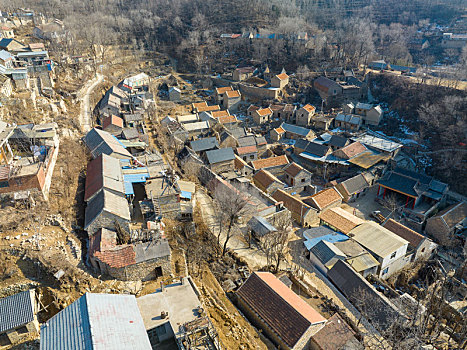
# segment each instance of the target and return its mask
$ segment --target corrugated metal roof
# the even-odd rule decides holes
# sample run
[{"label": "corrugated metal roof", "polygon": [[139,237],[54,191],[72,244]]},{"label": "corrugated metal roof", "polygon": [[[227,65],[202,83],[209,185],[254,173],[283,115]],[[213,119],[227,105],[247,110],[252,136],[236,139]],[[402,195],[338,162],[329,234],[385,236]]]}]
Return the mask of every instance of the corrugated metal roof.
[{"label": "corrugated metal roof", "polygon": [[34,306],[32,302],[31,291],[27,291],[21,292],[11,296],[0,299],[0,333],[7,331],[26,324],[34,320]]},{"label": "corrugated metal roof", "polygon": [[118,295],[85,293],[86,294],[56,315],[41,327],[40,350],[112,350],[119,349],[152,350],[134,295]]}]

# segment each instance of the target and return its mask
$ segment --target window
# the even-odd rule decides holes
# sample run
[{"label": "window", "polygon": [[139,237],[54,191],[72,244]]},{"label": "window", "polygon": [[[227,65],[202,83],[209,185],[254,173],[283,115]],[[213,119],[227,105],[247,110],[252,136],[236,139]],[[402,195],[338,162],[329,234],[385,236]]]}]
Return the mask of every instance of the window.
[{"label": "window", "polygon": [[396,257],[396,252],[395,252],[391,254],[390,259],[392,259]]},{"label": "window", "polygon": [[27,334],[29,332],[26,326],[23,326],[21,327],[16,330],[18,334]]},{"label": "window", "polygon": [[9,187],[9,185],[8,181],[0,181],[0,188],[5,187]]},{"label": "window", "polygon": [[306,181],[305,180],[304,178],[302,179],[301,180],[302,183]]},{"label": "window", "polygon": [[389,269],[390,268],[385,268],[383,271],[383,275],[387,274]]},{"label": "window", "polygon": [[254,155],[250,155],[250,159],[254,159]]}]

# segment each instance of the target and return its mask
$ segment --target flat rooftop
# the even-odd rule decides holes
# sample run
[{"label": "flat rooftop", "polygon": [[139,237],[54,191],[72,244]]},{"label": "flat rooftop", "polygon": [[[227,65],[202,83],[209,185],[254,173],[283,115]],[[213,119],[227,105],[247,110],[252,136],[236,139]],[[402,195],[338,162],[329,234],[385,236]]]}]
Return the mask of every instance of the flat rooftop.
[{"label": "flat rooftop", "polygon": [[[201,307],[201,303],[188,279],[184,277],[183,282],[175,283],[164,287],[163,290],[158,289],[153,293],[136,299],[146,330],[152,329],[169,321],[176,336],[179,332],[179,327],[186,323],[199,318],[198,308]],[[162,320],[161,315],[164,310],[169,316]]]}]

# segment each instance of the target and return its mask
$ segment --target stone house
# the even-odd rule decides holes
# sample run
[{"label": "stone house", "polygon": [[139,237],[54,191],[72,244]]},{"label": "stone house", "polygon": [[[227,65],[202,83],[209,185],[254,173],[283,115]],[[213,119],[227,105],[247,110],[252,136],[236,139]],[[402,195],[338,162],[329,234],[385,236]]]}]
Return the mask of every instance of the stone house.
[{"label": "stone house", "polygon": [[[171,219],[178,219],[181,215],[181,192],[170,172],[164,176],[156,175],[147,179],[144,185],[146,196],[152,199],[152,209],[155,216],[160,216]],[[188,166],[188,164],[198,166],[196,159],[191,157],[184,166]]]},{"label": "stone house", "polygon": [[223,105],[224,93],[228,91],[233,91],[232,87],[230,86],[226,86],[228,87],[221,87],[215,88],[215,91],[214,96],[215,100],[218,105]]},{"label": "stone house", "polygon": [[236,148],[236,154],[246,162],[254,161],[254,160],[258,159],[258,152],[257,148],[254,144],[253,146],[248,146],[240,147]]},{"label": "stone house", "polygon": [[330,129],[333,123],[335,118],[328,116],[315,115],[312,121],[313,127],[316,129],[326,131]]},{"label": "stone house", "polygon": [[234,164],[235,170],[235,172],[241,176],[249,177],[249,176],[253,175],[254,171],[254,169],[246,162],[242,159],[236,155],[235,156]]},{"label": "stone house", "polygon": [[309,104],[307,104],[296,111],[296,124],[300,126],[306,127],[310,125],[311,125],[312,119],[312,118],[315,113],[316,108],[313,106]]},{"label": "stone house", "polygon": [[277,75],[276,75],[271,78],[271,86],[276,88],[283,89],[289,82],[289,77],[286,73],[282,73]]},{"label": "stone house", "polygon": [[181,101],[181,97],[182,95],[181,90],[177,87],[171,87],[169,90],[169,100],[175,102],[177,102]]},{"label": "stone house", "polygon": [[299,199],[295,197],[281,189],[277,189],[272,195],[275,200],[283,203],[286,208],[291,212],[292,217],[296,222],[305,227],[309,227],[318,224],[318,214],[316,209],[308,205]]},{"label": "stone house", "polygon": [[453,235],[464,230],[467,226],[467,203],[463,201],[452,205],[433,216],[427,219],[425,230],[426,233],[434,237],[440,237],[449,238]]},{"label": "stone house", "polygon": [[11,80],[9,77],[5,75],[0,73],[0,95],[4,96],[5,97],[10,97],[13,91],[13,88]]},{"label": "stone house", "polygon": [[253,113],[258,110],[261,109],[261,108],[252,104],[252,105],[249,106],[247,110],[247,116],[249,117],[253,117]]},{"label": "stone house", "polygon": [[277,230],[268,220],[263,217],[259,216],[253,216],[248,222],[248,229],[251,230],[252,236],[256,239],[261,242],[263,238],[267,235],[271,233],[277,232]]},{"label": "stone house", "polygon": [[234,70],[232,77],[234,81],[242,81],[247,79],[254,75],[255,69],[254,67],[242,67]]},{"label": "stone house", "polygon": [[345,203],[351,202],[355,200],[365,193],[369,189],[369,184],[366,179],[361,173],[355,176],[339,183],[335,187],[342,196]]},{"label": "stone house", "polygon": [[84,199],[86,203],[97,195],[101,190],[105,190],[123,198],[125,192],[124,189],[124,180],[119,159],[104,154],[101,155],[88,163],[86,175],[85,190]]},{"label": "stone house", "polygon": [[342,349],[363,350],[364,346],[357,340],[355,331],[351,328],[341,316],[336,312],[333,316],[328,319],[325,326],[312,336],[310,350],[337,350]]},{"label": "stone house", "polygon": [[106,228],[110,230],[115,230],[118,225],[125,231],[129,232],[129,223],[131,219],[127,200],[123,197],[115,194],[104,189],[88,201],[85,212],[85,219],[84,230],[87,231],[89,236],[92,236],[99,228]]},{"label": "stone house", "polygon": [[256,171],[263,169],[267,170],[273,174],[278,174],[282,171],[285,166],[289,164],[289,163],[288,159],[286,155],[280,155],[282,156],[271,157],[262,159],[258,159],[254,161],[251,162],[252,168]]},{"label": "stone house", "polygon": [[84,141],[91,154],[93,158],[96,158],[102,154],[104,154],[120,159],[131,159],[132,155],[128,152],[116,138],[109,133],[105,131],[94,128],[88,132],[84,138]]},{"label": "stone house", "polygon": [[232,91],[225,91],[223,94],[223,99],[222,97],[223,102],[222,104],[223,108],[230,110],[237,110],[241,101],[241,96],[240,91],[236,90]]},{"label": "stone house", "polygon": [[172,273],[171,262],[171,251],[167,240],[162,238],[148,242],[139,242],[128,244],[117,244],[117,233],[102,227],[90,238],[88,255],[91,266],[101,274],[105,274],[120,280],[147,281],[163,276],[168,276]]},{"label": "stone house", "polygon": [[268,107],[269,108],[265,108],[259,109],[253,112],[252,115],[253,119],[256,124],[262,124],[270,121],[273,114],[273,111]]},{"label": "stone house", "polygon": [[235,294],[237,302],[239,307],[246,316],[254,325],[262,330],[273,342],[278,348],[283,349],[301,350],[309,349],[311,341],[311,336],[324,326],[327,320],[282,282],[269,272],[253,272]]},{"label": "stone house", "polygon": [[285,135],[285,130],[281,127],[277,127],[279,128],[275,128],[271,129],[270,134],[270,138],[272,141],[279,142]]},{"label": "stone house", "polygon": [[374,106],[372,104],[362,103],[359,102],[355,107],[355,114],[356,114],[362,117],[362,124],[365,125],[378,125],[383,116],[383,111],[380,105]]},{"label": "stone house", "polygon": [[0,347],[7,346],[17,343],[20,339],[29,335],[37,336],[39,329],[39,323],[37,318],[37,314],[39,310],[39,302],[34,289],[31,289],[0,299]]},{"label": "stone house", "polygon": [[312,174],[296,163],[294,162],[284,168],[285,181],[291,189],[295,192],[300,192],[304,191],[306,187],[311,185],[311,178]]},{"label": "stone house", "polygon": [[411,261],[416,261],[420,259],[429,259],[435,250],[436,250],[437,246],[432,240],[427,237],[420,234],[400,223],[392,219],[388,219],[383,225],[383,227],[409,242],[408,247],[408,252],[413,254]]},{"label": "stone house", "polygon": [[2,25],[0,28],[0,30],[1,38],[5,38],[9,39],[14,38],[14,30],[8,26]]},{"label": "stone house", "polygon": [[337,207],[342,204],[342,197],[338,191],[332,187],[323,190],[311,196],[304,199],[304,202],[310,205],[314,208],[321,212],[327,209]]},{"label": "stone house", "polygon": [[309,140],[314,139],[316,136],[314,132],[310,129],[303,127],[286,123],[282,123],[280,126],[285,132],[285,138],[294,140],[298,140],[302,139]]},{"label": "stone house", "polygon": [[222,148],[215,150],[211,150],[206,152],[205,157],[209,167],[213,172],[218,174],[223,172],[234,171],[234,165],[235,155],[232,148],[230,147],[228,148]]},{"label": "stone house", "polygon": [[360,128],[362,124],[362,119],[360,116],[354,115],[347,115],[340,113],[338,113],[338,114],[334,120],[335,127],[347,131],[358,131]]},{"label": "stone house", "polygon": [[262,169],[252,176],[253,182],[259,189],[268,194],[272,194],[276,190],[280,188],[284,190],[285,184],[281,181],[275,176],[266,170]]},{"label": "stone house", "polygon": [[120,135],[123,129],[123,119],[114,115],[112,115],[105,118],[102,125],[103,130],[115,136]]},{"label": "stone house", "polygon": [[343,90],[340,84],[328,78],[321,76],[314,80],[313,84],[314,88],[318,91],[319,94],[322,99],[327,99],[334,96],[338,96],[343,94]]}]

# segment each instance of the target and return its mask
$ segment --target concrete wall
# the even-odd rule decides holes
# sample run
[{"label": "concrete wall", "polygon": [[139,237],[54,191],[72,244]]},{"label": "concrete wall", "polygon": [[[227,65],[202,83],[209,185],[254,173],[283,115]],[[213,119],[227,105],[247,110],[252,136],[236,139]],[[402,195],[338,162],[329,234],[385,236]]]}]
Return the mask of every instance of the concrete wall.
[{"label": "concrete wall", "polygon": [[[376,259],[380,262],[380,266],[378,276],[384,280],[388,278],[393,274],[401,269],[411,261],[411,255],[406,256],[408,245],[404,245],[395,251],[396,253],[395,257],[391,259],[391,255],[386,256],[384,259],[378,258]],[[383,273],[385,269],[388,269],[386,273]]]}]

